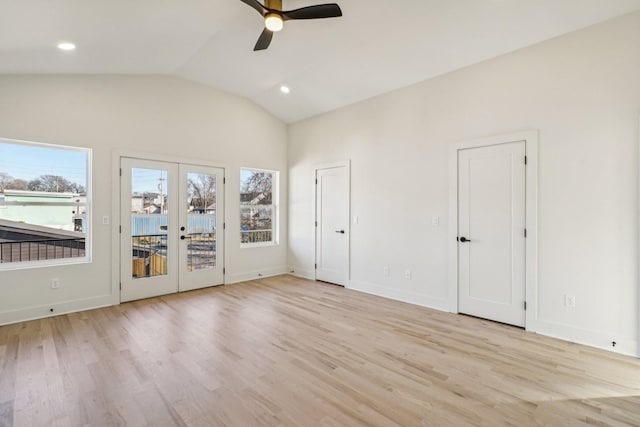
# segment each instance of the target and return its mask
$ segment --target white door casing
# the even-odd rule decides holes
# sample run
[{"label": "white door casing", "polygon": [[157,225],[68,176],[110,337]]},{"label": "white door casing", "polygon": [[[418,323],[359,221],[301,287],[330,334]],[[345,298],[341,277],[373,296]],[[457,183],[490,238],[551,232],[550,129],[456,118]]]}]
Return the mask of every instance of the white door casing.
[{"label": "white door casing", "polygon": [[537,207],[538,133],[537,129],[521,131],[467,140],[451,143],[449,147],[449,217],[448,276],[448,297],[449,311],[453,313],[459,313],[459,257],[457,236],[464,236],[458,232],[458,201],[459,179],[458,160],[459,152],[466,149],[491,146],[515,142],[524,141],[527,161],[525,169],[525,226],[527,233],[525,241],[525,299],[526,303],[525,326],[527,331],[535,332],[538,328],[537,279]]},{"label": "white door casing", "polygon": [[315,212],[316,268],[315,279],[346,286],[349,280],[350,264],[350,220],[350,189],[350,179],[349,164],[340,163],[316,168],[315,173],[316,184],[315,189]]},{"label": "white door casing", "polygon": [[525,142],[521,141],[496,145],[458,150],[458,256],[459,312],[518,326],[525,326]]}]

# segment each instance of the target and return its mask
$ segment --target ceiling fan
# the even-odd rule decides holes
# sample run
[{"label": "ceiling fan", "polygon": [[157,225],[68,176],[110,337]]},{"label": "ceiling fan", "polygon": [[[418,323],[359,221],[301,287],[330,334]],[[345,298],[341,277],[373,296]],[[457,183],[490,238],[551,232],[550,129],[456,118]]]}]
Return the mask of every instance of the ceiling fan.
[{"label": "ceiling fan", "polygon": [[265,0],[264,6],[256,0],[240,0],[244,3],[253,8],[264,17],[265,27],[258,40],[253,51],[263,50],[268,48],[271,42],[274,32],[280,31],[283,27],[284,21],[291,20],[296,20],[326,18],[338,17],[342,16],[342,12],[339,6],[334,3],[309,6],[293,10],[287,11],[282,11],[282,0]]}]

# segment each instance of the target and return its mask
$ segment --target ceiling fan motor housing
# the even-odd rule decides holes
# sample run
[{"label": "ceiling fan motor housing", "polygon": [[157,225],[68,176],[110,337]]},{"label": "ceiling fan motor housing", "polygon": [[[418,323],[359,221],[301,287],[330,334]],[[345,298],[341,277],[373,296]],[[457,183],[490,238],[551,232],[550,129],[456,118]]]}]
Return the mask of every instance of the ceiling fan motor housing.
[{"label": "ceiling fan motor housing", "polygon": [[274,9],[280,11],[282,11],[282,0],[265,0],[265,7],[269,9]]}]

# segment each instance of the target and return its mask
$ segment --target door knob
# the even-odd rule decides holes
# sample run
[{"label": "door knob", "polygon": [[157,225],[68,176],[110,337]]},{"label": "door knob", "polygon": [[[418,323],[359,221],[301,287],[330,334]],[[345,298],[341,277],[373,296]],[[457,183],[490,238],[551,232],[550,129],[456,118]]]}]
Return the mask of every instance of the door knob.
[{"label": "door knob", "polygon": [[345,230],[336,230],[335,232],[337,233],[344,234],[345,234]]},{"label": "door knob", "polygon": [[460,237],[459,240],[459,241],[464,243],[465,242],[471,242],[471,240],[466,238],[467,237],[462,236],[464,237]]}]

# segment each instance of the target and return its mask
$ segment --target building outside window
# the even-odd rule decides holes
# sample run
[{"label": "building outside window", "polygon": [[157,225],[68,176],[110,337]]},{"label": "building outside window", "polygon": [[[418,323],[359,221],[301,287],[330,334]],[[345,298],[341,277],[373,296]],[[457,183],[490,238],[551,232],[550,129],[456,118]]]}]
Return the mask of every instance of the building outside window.
[{"label": "building outside window", "polygon": [[0,269],[85,262],[90,260],[90,196],[89,192],[91,151],[87,149],[0,139]]},{"label": "building outside window", "polygon": [[277,215],[278,197],[277,190],[278,172],[276,171],[243,168],[240,172],[240,224],[241,246],[246,247],[272,245],[278,243],[277,228]]}]

